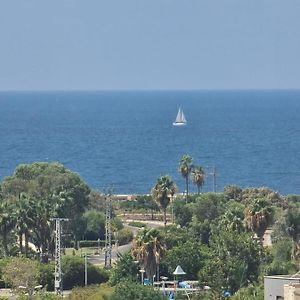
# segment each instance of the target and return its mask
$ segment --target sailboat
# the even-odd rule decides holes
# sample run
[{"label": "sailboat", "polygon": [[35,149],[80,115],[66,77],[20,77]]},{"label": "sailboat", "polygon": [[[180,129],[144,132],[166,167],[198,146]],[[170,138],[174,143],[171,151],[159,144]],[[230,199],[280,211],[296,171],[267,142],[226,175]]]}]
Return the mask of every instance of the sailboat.
[{"label": "sailboat", "polygon": [[173,122],[173,126],[182,126],[186,125],[187,122],[184,114],[182,109],[179,106],[179,108],[176,119],[175,118],[175,122]]}]

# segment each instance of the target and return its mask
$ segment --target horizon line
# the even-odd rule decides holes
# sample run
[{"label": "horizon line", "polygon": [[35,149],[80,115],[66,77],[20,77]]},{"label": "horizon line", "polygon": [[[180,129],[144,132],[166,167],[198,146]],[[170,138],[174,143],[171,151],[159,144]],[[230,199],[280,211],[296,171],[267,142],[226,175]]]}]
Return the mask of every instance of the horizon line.
[{"label": "horizon line", "polygon": [[206,88],[200,89],[202,88],[180,89],[159,89],[161,88],[155,89],[28,89],[12,90],[14,89],[8,90],[1,90],[0,88],[0,93],[28,93],[51,92],[60,92],[64,93],[77,92],[180,92],[215,91],[300,91],[300,87],[298,88]]}]

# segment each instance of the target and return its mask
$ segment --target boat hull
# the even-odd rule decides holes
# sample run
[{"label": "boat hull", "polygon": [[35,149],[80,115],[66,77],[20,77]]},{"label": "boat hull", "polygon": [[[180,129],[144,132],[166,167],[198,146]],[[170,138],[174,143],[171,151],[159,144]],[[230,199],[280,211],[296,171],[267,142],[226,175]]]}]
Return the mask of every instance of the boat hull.
[{"label": "boat hull", "polygon": [[187,124],[183,122],[175,122],[174,121],[173,126],[184,126]]}]

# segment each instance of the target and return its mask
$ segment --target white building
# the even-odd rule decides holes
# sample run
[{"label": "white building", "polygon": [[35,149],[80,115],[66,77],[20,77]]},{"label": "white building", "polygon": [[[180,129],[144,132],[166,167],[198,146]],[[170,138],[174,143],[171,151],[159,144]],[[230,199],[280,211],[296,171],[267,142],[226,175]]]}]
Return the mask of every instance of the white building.
[{"label": "white building", "polygon": [[300,284],[300,278],[298,274],[294,275],[286,275],[266,276],[264,278],[264,300],[283,300],[287,298],[284,298],[284,285],[287,285]]}]

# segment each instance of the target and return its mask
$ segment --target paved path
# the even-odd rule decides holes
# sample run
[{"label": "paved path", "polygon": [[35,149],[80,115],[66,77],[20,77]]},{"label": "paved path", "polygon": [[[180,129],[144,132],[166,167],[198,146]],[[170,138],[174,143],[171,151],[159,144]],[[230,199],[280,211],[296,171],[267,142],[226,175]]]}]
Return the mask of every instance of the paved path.
[{"label": "paved path", "polygon": [[[123,254],[127,252],[131,249],[132,245],[132,243],[116,247],[114,245],[112,248],[112,260],[113,262],[117,260],[118,258],[118,253]],[[89,262],[96,265],[104,265],[105,261],[105,252],[103,249],[102,252],[98,255],[90,255],[88,259]],[[150,221],[146,220],[148,221],[138,221],[146,224],[148,228],[156,228],[160,227],[164,225],[164,223],[159,221]],[[126,225],[127,222],[130,222],[134,220],[125,220],[127,221],[121,220],[124,222],[125,226],[131,229],[135,237],[141,228],[139,228],[132,226]]]},{"label": "paved path", "polygon": [[[129,251],[132,245],[132,243],[131,243],[129,244],[128,244],[116,247],[112,247],[112,261],[113,261],[117,260],[118,256],[117,254],[119,253],[121,254],[125,253]],[[104,265],[105,261],[105,253],[103,250],[102,253],[98,255],[91,255],[88,257],[88,261],[93,264],[98,265]]]},{"label": "paved path", "polygon": [[[148,228],[158,228],[164,226],[164,223],[162,221],[148,220],[137,220],[139,221],[132,219],[125,219],[127,220],[123,220],[121,221],[125,224],[131,222],[136,222],[145,224]],[[131,228],[135,228],[137,227],[127,226]],[[167,225],[171,224],[172,223],[167,223]]]}]

